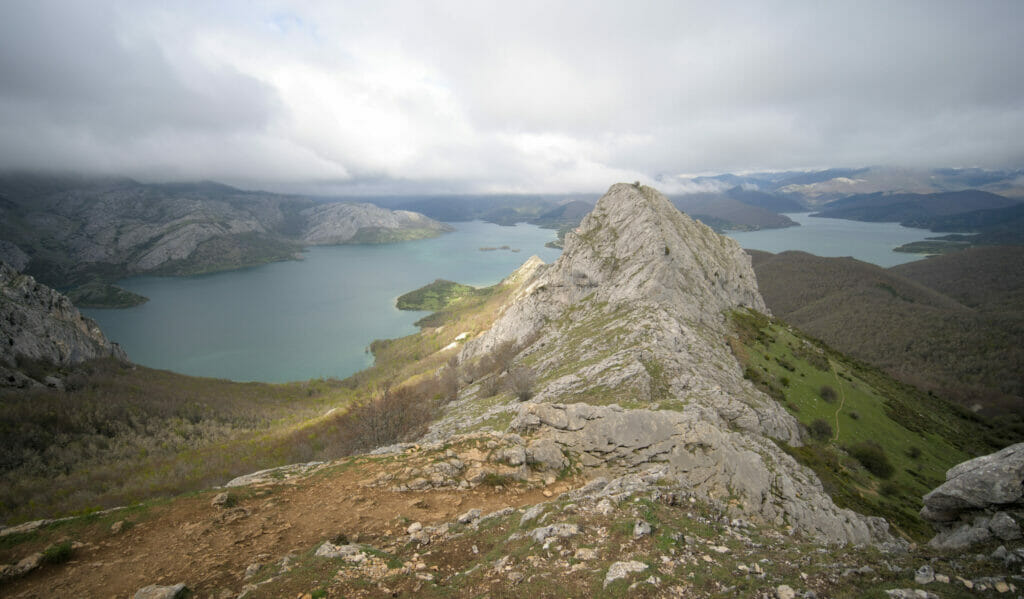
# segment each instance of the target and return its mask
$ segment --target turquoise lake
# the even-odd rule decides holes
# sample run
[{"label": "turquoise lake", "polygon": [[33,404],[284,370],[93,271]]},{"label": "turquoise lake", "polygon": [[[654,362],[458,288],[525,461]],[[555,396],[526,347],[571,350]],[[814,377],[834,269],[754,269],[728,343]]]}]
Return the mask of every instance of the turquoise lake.
[{"label": "turquoise lake", "polygon": [[[192,277],[136,277],[119,282],[121,286],[151,299],[145,305],[119,310],[82,310],[97,321],[108,337],[122,345],[132,362],[191,375],[246,381],[280,382],[323,377],[344,377],[372,365],[372,356],[365,350],[372,340],[404,336],[418,331],[413,323],[425,314],[395,309],[397,296],[440,278],[478,286],[495,284],[535,254],[547,263],[556,260],[561,251],[543,246],[555,238],[555,231],[524,224],[508,227],[479,222],[453,223],[457,231],[433,239],[384,245],[357,245],[310,248],[302,261],[281,262],[228,272]],[[499,247],[508,244],[509,250],[480,251],[480,247]]]},{"label": "turquoise lake", "polygon": [[729,236],[735,239],[746,249],[756,249],[776,253],[788,250],[799,250],[825,257],[841,257],[848,256],[884,267],[889,267],[923,258],[920,254],[901,253],[892,251],[896,247],[914,241],[919,241],[937,234],[927,230],[904,227],[896,223],[871,223],[840,219],[810,217],[808,213],[786,214],[802,226],[746,232],[729,232]]},{"label": "turquoise lake", "polygon": [[[366,349],[373,339],[395,338],[416,332],[414,324],[424,313],[397,311],[395,301],[399,295],[441,278],[479,286],[495,284],[535,254],[550,264],[561,252],[543,246],[555,237],[555,231],[524,224],[509,228],[483,222],[455,223],[456,231],[434,239],[385,245],[314,247],[304,254],[305,260],[270,264],[231,272],[184,278],[140,277],[124,280],[119,285],[151,299],[144,305],[124,310],[82,310],[97,321],[108,336],[123,346],[132,362],[192,375],[247,381],[281,382],[323,377],[343,378],[373,364]],[[892,252],[891,248],[932,235],[929,231],[905,228],[897,224],[811,218],[806,214],[791,214],[801,227],[729,234],[745,247],[769,251],[800,250],[824,256],[850,256],[886,267],[920,258],[916,255]],[[480,251],[481,247],[506,246],[511,250]]]}]

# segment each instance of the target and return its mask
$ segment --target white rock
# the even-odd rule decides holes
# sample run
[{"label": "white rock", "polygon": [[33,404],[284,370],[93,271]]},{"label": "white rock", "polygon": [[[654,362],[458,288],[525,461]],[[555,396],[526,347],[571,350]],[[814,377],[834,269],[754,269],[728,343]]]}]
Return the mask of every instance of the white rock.
[{"label": "white rock", "polygon": [[648,568],[647,564],[637,561],[620,561],[612,564],[607,571],[603,586],[606,587],[616,580],[626,578],[629,574],[641,572]]}]

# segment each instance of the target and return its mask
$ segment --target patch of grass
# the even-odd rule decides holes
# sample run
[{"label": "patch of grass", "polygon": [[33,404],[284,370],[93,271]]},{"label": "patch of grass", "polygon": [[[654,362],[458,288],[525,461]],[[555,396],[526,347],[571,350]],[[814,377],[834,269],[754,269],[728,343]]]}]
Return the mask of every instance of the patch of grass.
[{"label": "patch of grass", "polygon": [[68,562],[71,558],[73,553],[72,542],[67,540],[47,547],[42,553],[42,562],[49,564],[58,564]]},{"label": "patch of grass", "polygon": [[400,310],[425,310],[433,312],[441,310],[466,297],[490,293],[486,290],[479,290],[474,287],[442,279],[438,279],[429,284],[399,296],[395,306]]},{"label": "patch of grass", "polygon": [[504,486],[509,486],[515,483],[516,479],[508,475],[492,472],[488,472],[481,481],[480,484],[493,487]]}]

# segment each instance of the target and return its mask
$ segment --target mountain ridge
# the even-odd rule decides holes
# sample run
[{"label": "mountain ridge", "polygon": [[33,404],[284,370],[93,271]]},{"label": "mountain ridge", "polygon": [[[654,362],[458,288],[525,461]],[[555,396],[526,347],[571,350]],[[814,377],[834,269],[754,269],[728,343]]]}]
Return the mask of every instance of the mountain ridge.
[{"label": "mountain ridge", "polygon": [[[369,204],[318,203],[307,198],[241,190],[214,182],[163,184],[144,184],[128,179],[49,178],[45,176],[9,175],[0,178],[0,238],[29,257],[24,269],[53,288],[72,291],[72,298],[86,305],[89,298],[116,294],[116,288],[96,291],[97,284],[108,285],[118,279],[137,274],[183,275],[204,273],[296,258],[303,247],[324,244],[389,242],[435,236],[450,230],[449,226],[414,213],[388,211]],[[88,284],[93,288],[86,292],[74,290]]]}]

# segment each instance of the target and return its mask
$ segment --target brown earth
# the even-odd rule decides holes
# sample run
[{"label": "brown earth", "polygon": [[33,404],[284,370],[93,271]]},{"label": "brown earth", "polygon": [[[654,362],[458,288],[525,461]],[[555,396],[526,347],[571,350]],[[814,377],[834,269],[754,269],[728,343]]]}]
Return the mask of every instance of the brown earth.
[{"label": "brown earth", "polygon": [[[0,586],[0,595],[7,597],[130,597],[140,588],[153,584],[169,585],[183,582],[199,597],[235,596],[246,583],[242,579],[249,564],[278,561],[290,554],[306,552],[327,540],[343,535],[349,540],[384,547],[398,543],[410,521],[430,525],[454,520],[460,514],[475,508],[487,513],[504,508],[538,503],[575,485],[563,480],[544,488],[537,486],[480,486],[467,490],[394,491],[367,487],[367,483],[380,476],[394,473],[406,464],[364,457],[341,461],[308,476],[232,490],[233,506],[217,508],[210,503],[217,490],[179,499],[121,516],[116,512],[85,525],[45,529],[39,539],[0,549],[0,562],[11,563],[62,538],[84,544],[76,548],[70,561],[57,565],[47,565]],[[111,532],[111,522],[123,519],[129,525],[120,533]]]}]

